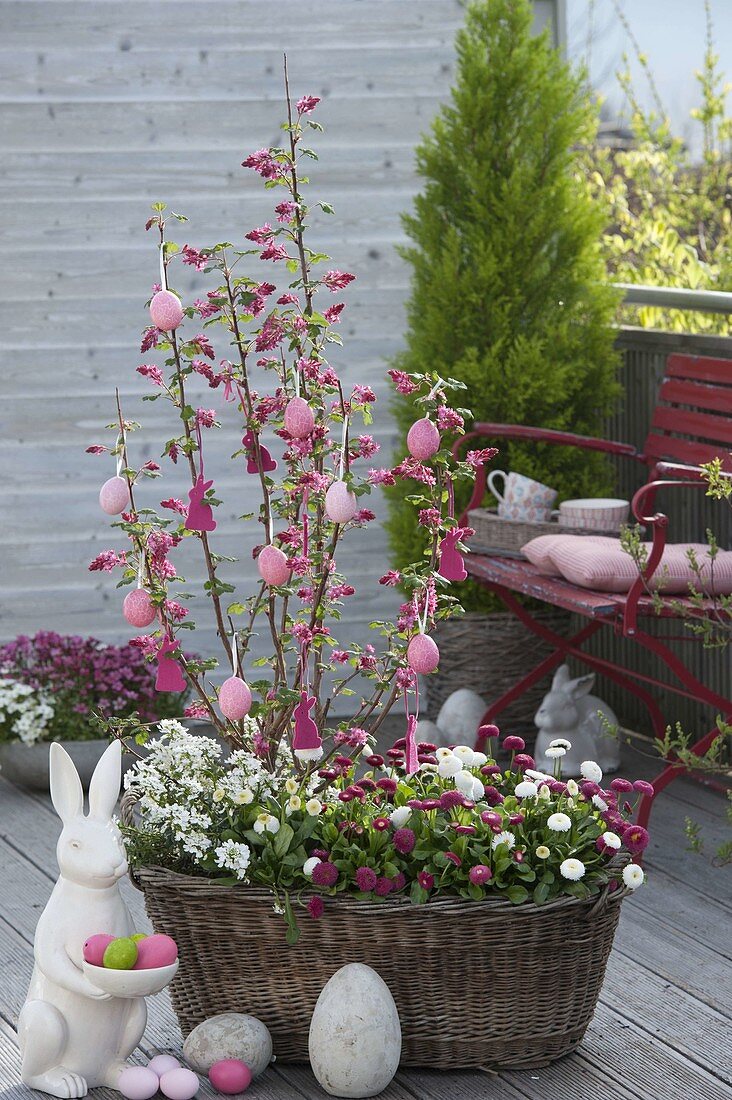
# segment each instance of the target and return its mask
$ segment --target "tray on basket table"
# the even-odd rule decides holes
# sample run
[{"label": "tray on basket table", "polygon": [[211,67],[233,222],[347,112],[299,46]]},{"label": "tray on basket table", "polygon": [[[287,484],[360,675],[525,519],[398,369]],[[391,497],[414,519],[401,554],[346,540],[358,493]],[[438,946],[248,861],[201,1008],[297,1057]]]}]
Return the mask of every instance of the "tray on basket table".
[{"label": "tray on basket table", "polygon": [[546,522],[530,522],[506,519],[498,516],[496,510],[480,508],[471,510],[468,514],[468,524],[475,530],[475,534],[468,544],[475,553],[494,554],[525,559],[520,548],[533,539],[543,535],[563,534],[589,536],[620,537],[620,527],[609,529],[601,529],[560,525],[556,519]]}]

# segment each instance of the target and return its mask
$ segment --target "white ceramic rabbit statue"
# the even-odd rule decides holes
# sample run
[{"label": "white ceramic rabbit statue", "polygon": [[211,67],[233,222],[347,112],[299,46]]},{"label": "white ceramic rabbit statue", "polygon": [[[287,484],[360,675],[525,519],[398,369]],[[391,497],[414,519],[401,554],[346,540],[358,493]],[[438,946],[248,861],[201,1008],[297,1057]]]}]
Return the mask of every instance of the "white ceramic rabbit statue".
[{"label": "white ceramic rabbit statue", "polygon": [[568,665],[562,665],[556,670],[551,689],[544,698],[534,720],[539,731],[534,750],[537,769],[553,774],[553,761],[544,755],[551,741],[557,738],[565,738],[572,746],[561,759],[563,777],[576,777],[580,775],[580,764],[586,760],[596,761],[604,772],[614,772],[621,766],[618,740],[608,734],[600,713],[611,726],[618,726],[618,721],[613,711],[601,699],[589,694],[595,679],[594,673],[570,680]]},{"label": "white ceramic rabbit statue", "polygon": [[148,1017],[144,997],[125,999],[111,996],[92,985],[82,972],[82,952],[85,939],[103,931],[117,937],[135,933],[131,918],[119,889],[119,881],[128,871],[120,832],[111,818],[119,793],[121,774],[121,744],[116,740],[106,749],[95,770],[89,787],[89,815],[83,813],[83,788],[72,759],[57,742],[50,745],[50,786],[52,802],[64,825],[56,848],[60,875],[36,928],[34,947],[35,964],[25,1005],[20,1013],[18,1031],[24,1084],[60,1098],[83,1097],[89,1087],[105,1085],[114,1088],[123,1065],[142,1037]]}]

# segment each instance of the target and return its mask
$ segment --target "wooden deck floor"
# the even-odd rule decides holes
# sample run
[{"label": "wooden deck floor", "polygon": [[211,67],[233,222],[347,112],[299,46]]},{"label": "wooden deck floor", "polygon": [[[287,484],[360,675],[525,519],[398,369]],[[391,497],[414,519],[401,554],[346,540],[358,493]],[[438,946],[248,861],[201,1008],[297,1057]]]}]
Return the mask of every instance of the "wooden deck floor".
[{"label": "wooden deck floor", "polygon": [[[382,1100],[585,1100],[596,1095],[604,1100],[723,1100],[731,1096],[732,1045],[730,1023],[732,1012],[732,868],[717,869],[684,849],[683,820],[688,815],[702,824],[711,845],[724,835],[724,798],[683,779],[672,786],[658,801],[652,817],[652,841],[646,862],[650,882],[625,904],[598,1011],[579,1052],[548,1068],[526,1072],[445,1074],[409,1071],[399,1073]],[[20,1085],[14,1027],[31,972],[33,930],[56,876],[54,853],[59,824],[48,799],[23,792],[0,779],[0,1100],[40,1097]],[[306,1100],[325,1097],[307,1067],[274,1066],[248,1090],[252,1100]],[[180,1035],[166,993],[151,999],[144,1052],[179,1049]],[[148,927],[139,893],[127,885],[125,893],[139,928]],[[120,1096],[101,1088],[91,1094],[99,1100]],[[635,760],[630,774],[640,774]],[[202,1088],[201,1097],[215,1094]]]}]

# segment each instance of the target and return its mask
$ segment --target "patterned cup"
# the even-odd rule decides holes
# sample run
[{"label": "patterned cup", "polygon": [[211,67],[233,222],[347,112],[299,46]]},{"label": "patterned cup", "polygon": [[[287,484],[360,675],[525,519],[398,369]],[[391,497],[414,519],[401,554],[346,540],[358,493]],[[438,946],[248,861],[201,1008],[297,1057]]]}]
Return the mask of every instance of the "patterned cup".
[{"label": "patterned cup", "polygon": [[[498,500],[498,515],[505,519],[536,523],[549,522],[552,517],[552,508],[558,495],[556,490],[517,473],[494,470],[488,475],[488,488]],[[503,493],[499,492],[495,485],[498,479],[503,480]]]}]

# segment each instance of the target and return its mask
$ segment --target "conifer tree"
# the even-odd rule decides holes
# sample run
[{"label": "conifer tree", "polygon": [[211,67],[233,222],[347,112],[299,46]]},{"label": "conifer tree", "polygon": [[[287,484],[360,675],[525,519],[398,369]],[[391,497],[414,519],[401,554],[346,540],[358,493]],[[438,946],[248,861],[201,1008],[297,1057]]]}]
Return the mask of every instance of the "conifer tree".
[{"label": "conifer tree", "polygon": [[[391,366],[409,372],[430,369],[465,382],[464,406],[472,410],[474,420],[528,424],[596,435],[615,402],[617,361],[612,323],[617,297],[609,287],[598,244],[608,213],[591,199],[578,166],[579,149],[593,138],[598,117],[583,83],[544,35],[532,34],[533,8],[528,0],[475,0],[457,37],[457,75],[452,94],[417,149],[417,170],[425,185],[403,222],[411,244],[402,250],[412,269],[411,296],[407,306],[406,346]],[[611,470],[602,454],[501,441],[497,466],[516,470],[560,489],[560,497],[603,494],[612,484]],[[402,499],[411,491],[403,483],[391,491],[389,533],[397,565],[417,559],[427,537]],[[415,407],[409,398],[398,398],[395,415],[402,432],[415,420]]]}]

